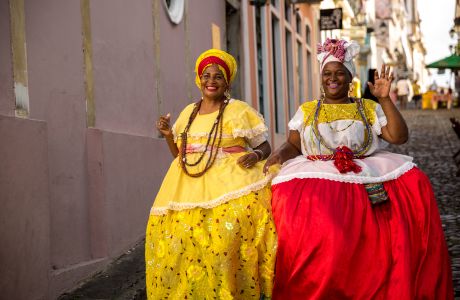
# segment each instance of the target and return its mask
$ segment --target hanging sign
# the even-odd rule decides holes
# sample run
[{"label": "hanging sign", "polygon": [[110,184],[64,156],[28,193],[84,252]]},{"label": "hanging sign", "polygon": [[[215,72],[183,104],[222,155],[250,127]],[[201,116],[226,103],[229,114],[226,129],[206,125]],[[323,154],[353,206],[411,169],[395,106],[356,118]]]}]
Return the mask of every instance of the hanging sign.
[{"label": "hanging sign", "polygon": [[321,9],[320,12],[320,30],[327,30],[342,29],[342,8],[335,8],[333,9]]}]

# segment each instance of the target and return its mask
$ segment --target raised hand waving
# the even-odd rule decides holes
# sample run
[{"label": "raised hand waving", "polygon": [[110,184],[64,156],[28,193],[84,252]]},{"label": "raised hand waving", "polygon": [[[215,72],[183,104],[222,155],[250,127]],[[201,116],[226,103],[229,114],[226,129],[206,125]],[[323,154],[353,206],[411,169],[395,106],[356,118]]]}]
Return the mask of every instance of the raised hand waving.
[{"label": "raised hand waving", "polygon": [[368,82],[369,87],[372,94],[379,99],[389,97],[390,87],[391,89],[391,84],[394,79],[393,72],[390,72],[390,67],[383,64],[381,70],[380,75],[377,69],[374,75],[374,85],[370,82]]}]

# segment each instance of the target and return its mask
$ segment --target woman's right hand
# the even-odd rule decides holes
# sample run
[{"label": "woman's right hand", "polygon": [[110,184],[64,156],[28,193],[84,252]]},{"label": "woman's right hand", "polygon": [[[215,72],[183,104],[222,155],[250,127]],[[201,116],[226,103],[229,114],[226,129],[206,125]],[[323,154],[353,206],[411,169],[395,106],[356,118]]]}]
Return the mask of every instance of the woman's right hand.
[{"label": "woman's right hand", "polygon": [[172,131],[170,125],[170,113],[166,114],[168,115],[160,116],[160,117],[158,121],[156,123],[156,127],[161,134],[165,137],[169,137],[172,136]]},{"label": "woman's right hand", "polygon": [[269,170],[269,168],[273,165],[279,164],[280,166],[282,163],[282,159],[279,153],[280,152],[274,152],[268,157],[264,165],[263,170],[264,174],[267,174]]},{"label": "woman's right hand", "polygon": [[277,164],[281,165],[288,160],[296,157],[297,156],[302,154],[301,149],[301,140],[299,131],[295,130],[289,130],[288,140],[269,156],[264,166],[263,171],[266,175],[268,172],[270,167]]}]

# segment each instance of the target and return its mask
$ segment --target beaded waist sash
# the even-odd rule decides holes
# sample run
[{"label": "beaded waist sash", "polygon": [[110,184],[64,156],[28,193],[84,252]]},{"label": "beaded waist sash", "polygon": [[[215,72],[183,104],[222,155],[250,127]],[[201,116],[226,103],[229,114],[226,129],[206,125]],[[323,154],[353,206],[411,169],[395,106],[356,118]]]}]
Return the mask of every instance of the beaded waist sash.
[{"label": "beaded waist sash", "polygon": [[[190,144],[186,146],[186,153],[197,153],[205,151],[211,151],[211,149],[216,149],[211,146],[205,147],[205,145],[190,145]],[[229,147],[219,147],[218,150],[219,152],[230,153],[237,153],[244,152],[248,151],[244,147],[240,146],[233,146]]]},{"label": "beaded waist sash", "polygon": [[361,172],[362,168],[353,161],[353,159],[359,159],[367,156],[362,155],[358,155],[354,154],[352,150],[345,146],[341,146],[334,149],[333,154],[325,155],[310,155],[306,156],[307,159],[312,160],[320,160],[324,161],[329,160],[334,160],[334,166],[338,169],[340,173],[347,173],[351,171],[355,173]]}]

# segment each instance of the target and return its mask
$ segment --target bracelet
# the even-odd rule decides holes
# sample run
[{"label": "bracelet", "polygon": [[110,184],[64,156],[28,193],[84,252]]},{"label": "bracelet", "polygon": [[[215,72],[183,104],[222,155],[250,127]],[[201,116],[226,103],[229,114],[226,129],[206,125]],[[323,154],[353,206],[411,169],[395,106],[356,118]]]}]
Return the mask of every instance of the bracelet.
[{"label": "bracelet", "polygon": [[[264,156],[264,152],[263,151],[259,149],[256,149],[252,151],[257,155],[258,159],[258,161],[261,161],[262,160]],[[259,156],[258,152],[259,153],[260,151],[260,158]]]}]

